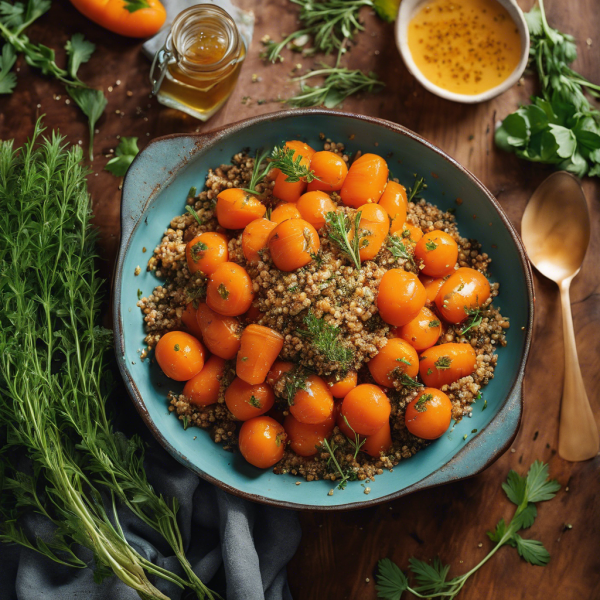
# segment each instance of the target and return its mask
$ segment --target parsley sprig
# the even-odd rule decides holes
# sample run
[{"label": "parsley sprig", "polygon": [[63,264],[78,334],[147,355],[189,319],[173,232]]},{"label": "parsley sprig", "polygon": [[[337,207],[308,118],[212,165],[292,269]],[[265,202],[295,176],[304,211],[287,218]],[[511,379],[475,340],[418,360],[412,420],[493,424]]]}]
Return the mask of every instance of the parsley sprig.
[{"label": "parsley sprig", "polygon": [[378,564],[377,589],[379,598],[383,600],[401,600],[403,593],[408,591],[418,598],[455,598],[471,576],[475,573],[504,545],[509,545],[515,548],[521,557],[532,565],[545,566],[551,557],[540,541],[521,537],[517,532],[531,527],[537,515],[536,503],[552,499],[561,487],[557,481],[548,479],[548,466],[536,460],[531,466],[525,478],[514,471],[510,471],[506,482],[502,484],[502,488],[511,502],[517,506],[513,517],[508,524],[501,518],[494,530],[487,533],[494,546],[487,556],[468,572],[447,581],[450,565],[444,565],[437,557],[430,563],[413,558],[408,562],[416,583],[412,588],[406,575],[397,565],[387,558],[380,560]]},{"label": "parsley sprig", "polygon": [[0,93],[12,93],[16,83],[16,77],[10,71],[15,62],[17,53],[22,53],[28,65],[41,70],[43,74],[56,78],[64,84],[69,95],[87,117],[89,129],[89,157],[93,161],[93,142],[95,125],[105,109],[107,101],[102,91],[88,87],[77,75],[80,65],[88,61],[95,49],[95,45],[85,39],[82,34],[74,34],[65,47],[68,59],[67,69],[63,69],[56,64],[54,50],[44,45],[32,43],[24,32],[30,25],[49,10],[52,3],[48,0],[28,0],[26,4],[19,2],[12,4],[6,1],[0,2],[0,36],[8,43],[3,47],[0,62]]},{"label": "parsley sprig", "polygon": [[137,144],[138,138],[136,137],[128,137],[122,136],[115,151],[115,156],[109,160],[105,167],[106,170],[118,177],[123,177],[127,172],[132,162],[139,152],[139,149]]},{"label": "parsley sprig", "polygon": [[535,7],[525,15],[531,37],[530,64],[537,72],[541,86],[541,96],[532,98],[532,104],[522,106],[515,112],[506,117],[496,132],[495,141],[499,148],[514,153],[525,160],[556,165],[556,169],[564,169],[580,177],[585,175],[600,176],[600,111],[590,105],[584,91],[595,98],[600,98],[600,85],[591,83],[569,66],[577,58],[577,49],[573,37],[550,27],[546,18],[543,0],[539,0],[539,7]]},{"label": "parsley sprig", "polygon": [[[361,269],[360,248],[360,236],[357,234],[362,214],[360,210],[356,212],[353,220],[346,214],[341,211],[330,211],[326,215],[327,234],[329,238],[354,264],[357,269]],[[349,235],[354,230],[354,234],[351,241]]]}]

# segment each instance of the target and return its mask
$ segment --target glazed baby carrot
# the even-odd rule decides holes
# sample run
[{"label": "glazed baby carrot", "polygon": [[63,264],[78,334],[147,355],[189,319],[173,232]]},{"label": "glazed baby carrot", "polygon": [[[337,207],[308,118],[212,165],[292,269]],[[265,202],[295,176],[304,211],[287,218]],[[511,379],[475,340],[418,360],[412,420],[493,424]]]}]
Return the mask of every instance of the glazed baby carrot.
[{"label": "glazed baby carrot", "polygon": [[266,207],[255,197],[241,189],[235,188],[231,188],[225,190],[217,195],[216,214],[219,224],[226,229],[242,229],[248,225],[253,220],[258,219],[264,216],[266,212]]},{"label": "glazed baby carrot", "polygon": [[404,186],[396,182],[390,180],[387,184],[384,192],[379,200],[378,204],[387,211],[391,220],[390,229],[390,234],[403,229],[407,214],[408,203],[406,190]]},{"label": "glazed baby carrot", "polygon": [[378,309],[381,317],[385,322],[395,326],[402,326],[414,319],[425,304],[426,296],[425,289],[417,276],[401,269],[390,269],[385,273],[380,282],[377,301]]},{"label": "glazed baby carrot", "polygon": [[416,351],[422,351],[435,345],[437,342],[442,332],[442,328],[440,320],[430,309],[423,307],[417,316],[408,323],[403,326],[396,329],[395,333],[401,338],[410,344]]},{"label": "glazed baby carrot", "polygon": [[197,406],[206,406],[218,402],[219,389],[225,366],[225,360],[215,355],[213,355],[206,361],[202,370],[185,384],[183,391],[183,395],[193,404]]},{"label": "glazed baby carrot", "polygon": [[225,392],[225,402],[228,409],[237,420],[241,421],[245,421],[263,414],[270,410],[274,403],[275,397],[272,389],[268,384],[262,383],[254,385],[248,383],[236,376]]},{"label": "glazed baby carrot", "polygon": [[280,202],[276,207],[271,213],[270,220],[277,224],[281,223],[285,220],[293,218],[301,218],[301,214],[298,209],[295,202]]},{"label": "glazed baby carrot", "polygon": [[388,339],[387,344],[380,350],[378,354],[367,363],[370,372],[376,382],[380,385],[387,387],[393,387],[394,381],[402,381],[403,374],[412,379],[419,373],[419,359],[416,351],[406,340],[399,338]]},{"label": "glazed baby carrot", "polygon": [[361,447],[361,450],[371,456],[376,458],[380,457],[382,453],[385,454],[390,450],[392,444],[391,429],[389,419],[380,430],[373,434],[366,437],[364,442]]},{"label": "glazed baby carrot", "polygon": [[267,248],[268,239],[272,231],[278,224],[264,218],[252,220],[245,228],[242,235],[242,250],[247,262],[251,264],[257,264],[261,259],[261,251]]},{"label": "glazed baby carrot", "polygon": [[269,248],[272,260],[279,270],[289,272],[300,268],[308,264],[318,252],[320,247],[319,237],[314,227],[304,219],[290,219],[279,224],[273,231],[269,240]]},{"label": "glazed baby carrot", "polygon": [[400,237],[406,243],[415,246],[419,240],[423,237],[423,233],[420,228],[410,223],[405,222],[401,229],[399,229],[393,234]]},{"label": "glazed baby carrot", "polygon": [[207,232],[193,238],[186,246],[186,258],[189,271],[193,273],[200,271],[209,276],[215,271],[218,266],[228,260],[228,244],[224,237],[220,234],[212,232]]},{"label": "glazed baby carrot", "polygon": [[341,415],[346,418],[350,426],[356,433],[364,435],[372,435],[378,432],[385,424],[389,419],[391,411],[391,406],[389,400],[386,395],[378,386],[371,384],[361,384],[349,392],[342,402]]},{"label": "glazed baby carrot", "polygon": [[152,36],[157,33],[166,20],[166,12],[162,4],[157,0],[146,0],[137,4],[133,3],[129,0],[71,0],[71,2],[79,12],[94,22],[108,30],[121,35],[136,38],[144,38]]},{"label": "glazed baby carrot", "polygon": [[[287,181],[287,176],[280,172],[275,179],[275,184],[273,188],[273,195],[277,198],[286,202],[296,202],[306,189],[307,183],[302,179],[296,182]],[[302,156],[301,165],[309,167],[311,159],[315,152],[312,148],[303,142],[295,141],[290,142],[286,142],[285,147],[294,150],[294,160],[299,156]]]},{"label": "glazed baby carrot", "polygon": [[405,414],[405,424],[408,430],[414,435],[423,439],[432,440],[439,438],[447,431],[451,421],[452,405],[447,395],[443,392],[434,388],[424,388],[414,400],[407,406]]},{"label": "glazed baby carrot", "polygon": [[326,222],[326,216],[328,212],[332,212],[336,210],[337,206],[331,199],[329,195],[321,191],[309,191],[301,196],[297,203],[297,207],[300,214],[301,218],[308,222],[317,230],[324,226]]},{"label": "glazed baby carrot", "polygon": [[284,420],[283,425],[288,437],[289,442],[289,446],[297,455],[306,457],[315,455],[325,439],[333,430],[335,422],[333,413],[326,421],[318,424],[312,424],[302,423],[289,414]]},{"label": "glazed baby carrot", "polygon": [[202,369],[204,365],[205,350],[201,342],[191,335],[181,331],[171,331],[161,337],[155,349],[155,358],[166,376],[176,381],[187,381],[199,373]]},{"label": "glazed baby carrot", "polygon": [[202,342],[202,332],[198,324],[196,316],[197,315],[197,311],[192,301],[186,305],[186,306],[182,314],[181,319],[182,322],[188,332]]},{"label": "glazed baby carrot", "polygon": [[210,352],[218,356],[227,360],[232,359],[237,353],[240,346],[241,331],[241,327],[238,319],[221,315],[215,312],[204,303],[200,303],[196,313],[197,321],[202,333],[202,337],[203,341]]},{"label": "glazed baby carrot", "polygon": [[283,457],[286,445],[287,435],[282,425],[270,417],[263,416],[259,416],[244,422],[239,433],[239,444],[240,452],[249,463],[259,468],[265,469],[271,467]]},{"label": "glazed baby carrot", "polygon": [[456,241],[448,234],[442,231],[435,230],[430,232],[425,233],[421,239],[417,242],[415,249],[415,257],[424,263],[421,272],[425,275],[435,277],[443,277],[452,273],[454,270],[458,256],[458,247]]},{"label": "glazed baby carrot", "polygon": [[435,301],[438,311],[445,320],[451,323],[457,324],[462,322],[487,301],[491,292],[489,281],[482,273],[472,268],[463,267],[456,270],[444,283],[441,287]]},{"label": "glazed baby carrot", "polygon": [[[377,204],[368,204],[361,206],[359,211],[361,216],[359,224],[359,254],[361,261],[372,260],[378,254],[386,239],[388,234],[390,225],[388,214],[382,207]],[[351,241],[354,236],[354,231],[351,231],[348,237]]]},{"label": "glazed baby carrot", "polygon": [[206,302],[211,309],[225,316],[238,316],[244,313],[250,308],[254,295],[252,289],[252,280],[244,268],[234,262],[224,262],[212,273],[207,286]]},{"label": "glazed baby carrot", "polygon": [[334,398],[343,398],[352,389],[357,386],[357,378],[358,376],[356,371],[348,371],[345,376],[338,379],[336,376],[325,377],[325,380],[329,387],[329,389]]},{"label": "glazed baby carrot", "polygon": [[326,383],[321,378],[316,375],[309,375],[306,380],[304,389],[299,389],[294,396],[290,407],[290,411],[297,420],[303,423],[314,424],[321,423],[327,420],[332,414],[334,405],[333,398]]},{"label": "glazed baby carrot", "polygon": [[352,163],[340,192],[341,199],[344,204],[351,207],[356,208],[368,203],[377,203],[384,192],[387,183],[389,171],[387,164],[384,159],[379,156],[372,154],[364,154]]},{"label": "glazed baby carrot", "polygon": [[462,378],[470,375],[475,371],[477,363],[475,350],[469,343],[447,343],[431,347],[420,355],[419,369],[421,378],[427,387],[440,388],[444,385],[448,385]]},{"label": "glazed baby carrot", "polygon": [[258,325],[251,324],[247,326],[242,334],[240,349],[237,356],[236,373],[239,378],[250,384],[256,384],[264,382],[268,373],[283,347],[284,340],[282,335],[273,329]]},{"label": "glazed baby carrot", "polygon": [[346,163],[341,156],[329,151],[316,152],[311,158],[310,167],[317,179],[315,179],[309,183],[307,188],[308,192],[319,190],[330,192],[340,190],[348,173],[348,168]]},{"label": "glazed baby carrot", "polygon": [[425,288],[427,297],[426,301],[426,305],[430,306],[434,303],[439,291],[447,278],[436,278],[423,275],[419,275],[419,278]]},{"label": "glazed baby carrot", "polygon": [[284,373],[291,371],[295,367],[294,363],[286,361],[275,361],[270,370],[267,376],[267,383],[272,386],[274,386]]}]

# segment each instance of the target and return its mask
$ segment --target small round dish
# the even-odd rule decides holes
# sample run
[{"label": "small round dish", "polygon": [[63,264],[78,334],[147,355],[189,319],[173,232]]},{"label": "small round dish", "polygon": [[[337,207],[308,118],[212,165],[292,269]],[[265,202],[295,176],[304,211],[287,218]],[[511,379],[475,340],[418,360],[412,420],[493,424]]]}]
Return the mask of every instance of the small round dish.
[{"label": "small round dish", "polygon": [[412,75],[429,91],[444,99],[462,103],[473,104],[487,101],[501,94],[517,83],[522,75],[527,65],[529,54],[530,39],[529,32],[523,13],[517,4],[516,0],[493,0],[506,9],[518,29],[521,42],[521,58],[517,66],[510,76],[499,85],[479,94],[469,95],[452,92],[438,86],[433,83],[423,75],[415,63],[408,45],[408,27],[411,20],[428,0],[402,0],[396,21],[395,32],[396,44],[406,66]]},{"label": "small round dish", "polygon": [[[160,444],[189,469],[226,491],[250,500],[293,509],[340,510],[370,506],[422,489],[472,476],[486,468],[508,449],[517,432],[522,411],[522,381],[531,339],[533,316],[533,291],[531,271],[521,240],[492,194],[469,172],[435,146],[402,126],[380,119],[318,109],[284,111],[252,118],[210,133],[172,135],[154,140],[134,160],[124,181],[121,211],[121,241],[113,288],[113,307],[116,353],[121,373],[137,410]],[[500,348],[495,377],[483,390],[483,399],[477,401],[470,418],[465,418],[433,444],[375,478],[368,496],[358,480],[329,495],[333,482],[324,480],[295,484],[299,478],[253,467],[237,453],[228,452],[212,441],[208,432],[191,426],[184,430],[181,421],[168,411],[167,392],[179,392],[183,385],[166,378],[152,359],[139,359],[145,334],[137,298],[164,282],[145,267],[174,215],[183,214],[189,187],[203,188],[208,169],[230,162],[232,156],[247,147],[252,154],[259,148],[273,147],[285,140],[299,139],[316,148],[324,143],[320,134],[344,143],[348,152],[370,151],[386,158],[393,176],[409,183],[417,172],[427,179],[427,199],[445,210],[454,209],[460,232],[465,237],[478,239],[492,260],[491,275],[501,285],[497,305],[510,320],[506,347]]]}]

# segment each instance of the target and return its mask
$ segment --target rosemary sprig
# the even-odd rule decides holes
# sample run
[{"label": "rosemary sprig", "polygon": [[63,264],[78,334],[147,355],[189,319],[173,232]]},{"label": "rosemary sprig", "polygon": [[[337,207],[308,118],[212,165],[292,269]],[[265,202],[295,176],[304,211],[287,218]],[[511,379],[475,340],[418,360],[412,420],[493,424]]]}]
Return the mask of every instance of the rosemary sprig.
[{"label": "rosemary sprig", "polygon": [[[373,93],[385,85],[373,72],[365,73],[360,70],[354,70],[337,66],[333,67],[324,66],[324,68],[311,71],[299,77],[293,78],[292,81],[301,82],[301,92],[285,101],[289,104],[298,107],[308,107],[318,105],[323,105],[328,108],[332,108],[338,105],[348,97],[362,91]],[[312,87],[304,84],[307,80],[314,77],[326,77],[320,86]]]},{"label": "rosemary sprig", "polygon": [[[358,231],[361,218],[361,211],[357,211],[352,222],[349,216],[340,211],[331,211],[326,214],[327,234],[329,238],[340,250],[344,254],[352,261],[357,269],[361,269],[360,248],[360,237]],[[351,241],[349,235],[354,230],[354,235]]]}]

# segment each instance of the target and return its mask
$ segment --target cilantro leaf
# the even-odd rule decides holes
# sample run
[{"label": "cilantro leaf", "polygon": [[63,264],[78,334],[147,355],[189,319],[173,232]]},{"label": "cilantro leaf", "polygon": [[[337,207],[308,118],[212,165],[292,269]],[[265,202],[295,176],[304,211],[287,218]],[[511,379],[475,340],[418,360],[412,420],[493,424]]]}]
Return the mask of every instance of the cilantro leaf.
[{"label": "cilantro leaf", "polygon": [[9,94],[13,92],[17,82],[15,73],[12,73],[11,70],[16,61],[16,54],[14,48],[9,44],[5,44],[2,49],[2,53],[0,56],[0,94]]},{"label": "cilantro leaf", "polygon": [[450,566],[444,565],[437,556],[431,564],[414,558],[409,560],[411,570],[414,575],[416,580],[419,584],[417,591],[422,594],[435,596],[438,592],[443,591],[446,583],[446,579]]},{"label": "cilantro leaf", "polygon": [[513,470],[511,470],[508,475],[506,482],[502,484],[502,488],[511,502],[519,506],[524,502],[526,495],[527,480],[519,475]]},{"label": "cilantro leaf", "polygon": [[387,557],[378,561],[378,566],[377,583],[376,587],[378,594],[378,598],[385,600],[400,600],[404,591],[408,589],[408,581],[406,577],[399,567]]},{"label": "cilantro leaf", "polygon": [[555,480],[548,480],[548,465],[536,460],[530,468],[527,477],[528,501],[533,502],[547,501],[553,498],[561,487],[559,483]]},{"label": "cilantro leaf", "polygon": [[536,540],[525,539],[516,534],[514,535],[517,551],[521,557],[532,565],[541,566],[545,566],[550,560],[550,555],[549,553],[540,541]]},{"label": "cilantro leaf", "polygon": [[68,68],[69,74],[73,79],[77,79],[77,73],[81,64],[88,62],[95,49],[95,44],[85,39],[83,35],[79,33],[75,33],[72,37],[66,44],[65,47],[68,57]]},{"label": "cilantro leaf", "polygon": [[104,169],[118,177],[121,177],[125,175],[134,158],[140,152],[137,145],[138,137],[121,137],[120,141],[116,149],[115,154],[116,156],[109,161]]},{"label": "cilantro leaf", "polygon": [[89,138],[89,148],[90,160],[93,160],[93,145],[95,124],[101,116],[107,104],[107,100],[102,91],[90,88],[68,86],[67,91],[71,97],[88,118]]}]

